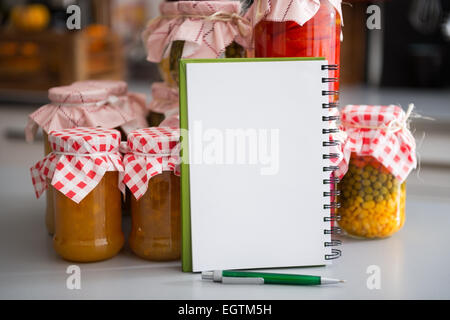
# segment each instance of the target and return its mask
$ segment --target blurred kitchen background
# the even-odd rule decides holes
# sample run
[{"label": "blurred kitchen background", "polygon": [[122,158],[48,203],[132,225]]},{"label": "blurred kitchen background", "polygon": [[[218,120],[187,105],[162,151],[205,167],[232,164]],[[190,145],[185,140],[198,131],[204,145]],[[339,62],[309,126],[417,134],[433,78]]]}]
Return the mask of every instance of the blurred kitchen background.
[{"label": "blurred kitchen background", "polygon": [[[0,0],[0,162],[1,196],[2,202],[19,193],[33,194],[27,168],[43,156],[42,137],[32,144],[25,143],[23,131],[29,113],[47,102],[47,89],[53,86],[69,84],[77,80],[91,79],[124,79],[129,82],[130,90],[145,93],[150,101],[150,87],[152,82],[160,80],[157,66],[146,61],[146,55],[140,35],[147,21],[157,16],[159,0],[42,0],[38,1]],[[401,104],[405,109],[410,101],[415,103],[417,112],[434,120],[416,119],[412,125],[417,140],[420,163],[420,168],[410,175],[408,195],[450,201],[450,76],[450,0],[403,0],[377,1],[347,0],[343,7],[344,17],[343,40],[341,52],[341,104]],[[66,8],[74,3],[81,8],[81,31],[69,31],[66,26]],[[371,3],[381,7],[381,30],[368,30],[366,26],[367,15],[366,10]]]}]

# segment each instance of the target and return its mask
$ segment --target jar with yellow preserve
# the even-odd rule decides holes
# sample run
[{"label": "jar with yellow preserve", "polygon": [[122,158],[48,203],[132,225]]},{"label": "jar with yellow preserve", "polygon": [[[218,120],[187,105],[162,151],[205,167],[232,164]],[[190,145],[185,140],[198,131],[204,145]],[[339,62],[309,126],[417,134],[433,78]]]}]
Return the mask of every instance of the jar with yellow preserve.
[{"label": "jar with yellow preserve", "polygon": [[160,261],[166,261],[179,259],[181,254],[181,229],[180,206],[180,181],[178,169],[179,157],[179,129],[167,127],[153,127],[134,131],[128,135],[127,152],[124,158],[124,165],[123,182],[132,193],[131,204],[132,228],[129,240],[130,247],[136,255],[147,260]]},{"label": "jar with yellow preserve", "polygon": [[406,182],[407,175],[416,167],[415,141],[409,129],[409,119],[413,106],[405,113],[400,106],[364,106],[348,105],[341,112],[342,129],[347,135],[343,148],[344,158],[340,164],[337,173],[341,180],[338,185],[340,206],[338,213],[340,217],[339,226],[350,236],[366,238],[383,238],[391,236],[402,228],[405,222]]},{"label": "jar with yellow preserve", "polygon": [[53,241],[55,252],[66,260],[78,262],[91,262],[103,260],[110,258],[117,254],[123,246],[124,240],[121,225],[122,212],[121,205],[122,198],[119,183],[119,172],[123,171],[122,157],[119,152],[120,138],[120,132],[114,129],[88,128],[77,128],[52,131],[49,135],[49,141],[53,151],[31,168],[32,181],[38,198],[48,187],[49,180],[54,189],[53,194],[54,219],[55,231]]},{"label": "jar with yellow preserve", "polygon": [[[49,89],[48,95],[50,103],[41,107],[29,115],[29,120],[25,131],[28,142],[33,140],[38,128],[42,128],[44,135],[44,152],[47,156],[51,150],[47,136],[52,131],[80,127],[93,127],[116,128],[126,133],[138,128],[146,127],[146,105],[145,96],[137,93],[128,92],[127,84],[122,81],[91,80],[76,82],[69,86],[62,86]],[[53,187],[49,185],[46,196],[47,200],[46,219],[47,232],[54,234]]]}]

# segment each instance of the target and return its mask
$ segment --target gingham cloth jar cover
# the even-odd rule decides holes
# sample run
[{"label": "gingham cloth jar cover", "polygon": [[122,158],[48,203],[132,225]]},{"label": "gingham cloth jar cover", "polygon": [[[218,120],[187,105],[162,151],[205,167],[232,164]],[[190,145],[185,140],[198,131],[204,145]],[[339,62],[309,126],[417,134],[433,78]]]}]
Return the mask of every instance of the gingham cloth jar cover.
[{"label": "gingham cloth jar cover", "polygon": [[124,171],[120,173],[122,183],[121,189],[124,193],[126,185],[136,199],[140,199],[146,192],[148,188],[148,183],[151,178],[165,171],[172,171],[174,174],[179,175],[180,151],[180,131],[178,128],[164,127],[153,127],[136,130],[130,133],[127,140],[126,145],[122,145],[122,151],[125,153],[124,158]]},{"label": "gingham cloth jar cover", "polygon": [[340,162],[336,174],[340,179],[344,176],[348,169],[351,153],[353,152],[360,156],[372,156],[386,168],[400,182],[404,182],[409,174],[417,165],[415,140],[409,129],[409,125],[408,120],[411,114],[413,106],[411,104],[406,114],[400,106],[394,105],[385,106],[363,105],[348,105],[341,110],[341,129],[346,135],[345,140],[342,146],[343,158]]},{"label": "gingham cloth jar cover", "polygon": [[241,1],[178,1],[176,2],[163,2],[160,6],[161,16],[149,22],[142,36],[147,50],[147,59],[151,62],[160,62],[165,55],[170,49],[172,42],[178,40],[185,42],[182,58],[219,58],[225,51],[226,47],[235,41],[244,47],[249,47],[252,30],[250,22],[241,16]]},{"label": "gingham cloth jar cover", "polygon": [[166,83],[162,82],[157,82],[152,85],[151,89],[152,93],[152,100],[148,106],[148,110],[157,113],[164,114],[167,118],[167,112],[171,113],[177,111],[179,107],[179,89],[176,87],[172,87]]},{"label": "gingham cloth jar cover", "polygon": [[178,128],[180,124],[179,113],[178,109],[173,109],[166,112],[165,113],[165,118],[161,123],[159,126],[160,127],[176,127]]},{"label": "gingham cloth jar cover", "polygon": [[69,86],[64,86],[51,88],[48,94],[50,103],[41,107],[33,113],[29,115],[29,120],[25,131],[27,140],[32,141],[39,126],[48,134],[52,131],[78,127],[96,127],[113,128],[122,127],[125,132],[134,130],[138,128],[147,127],[147,123],[145,119],[146,112],[146,100],[145,95],[128,92],[127,84],[123,81],[93,80],[76,82]]},{"label": "gingham cloth jar cover", "polygon": [[47,179],[51,180],[51,185],[56,189],[75,202],[78,203],[82,200],[96,187],[107,171],[117,171],[122,172],[124,169],[121,155],[119,151],[121,135],[119,131],[114,129],[96,128],[85,128],[81,127],[77,128],[52,131],[49,135],[49,140],[52,150],[45,158],[38,162],[30,169],[32,181],[38,199],[47,188]]}]

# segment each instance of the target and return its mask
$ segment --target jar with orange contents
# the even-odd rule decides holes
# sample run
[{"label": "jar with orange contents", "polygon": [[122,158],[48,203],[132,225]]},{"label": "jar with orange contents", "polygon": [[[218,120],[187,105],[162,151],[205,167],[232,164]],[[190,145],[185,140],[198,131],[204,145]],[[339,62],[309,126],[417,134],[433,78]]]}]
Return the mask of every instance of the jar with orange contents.
[{"label": "jar with orange contents", "polygon": [[342,178],[338,185],[340,206],[338,213],[340,217],[339,226],[350,236],[369,238],[383,238],[391,236],[402,228],[405,222],[406,178],[410,171],[416,166],[415,149],[414,139],[409,131],[407,121],[410,111],[406,114],[399,106],[347,106],[341,111],[342,123],[342,129],[348,134],[344,146],[344,160],[341,164],[338,172]]},{"label": "jar with orange contents", "polygon": [[55,224],[55,231],[53,241],[55,251],[64,259],[77,262],[90,262],[104,260],[112,257],[118,253],[123,246],[124,238],[121,227],[122,210],[121,205],[121,193],[119,187],[119,171],[124,171],[121,156],[119,152],[120,132],[113,129],[91,128],[78,128],[53,131],[49,134],[49,140],[52,152],[31,168],[32,180],[38,197],[46,190],[49,180],[54,189],[53,194],[53,201]]},{"label": "jar with orange contents", "polygon": [[164,261],[179,259],[181,254],[181,229],[180,206],[180,182],[178,168],[179,156],[178,152],[179,144],[179,129],[166,127],[153,127],[133,131],[128,135],[127,152],[124,158],[124,165],[123,182],[132,193],[131,204],[132,226],[129,242],[132,251],[138,256],[147,260]]},{"label": "jar with orange contents", "polygon": [[[122,81],[91,80],[76,82],[69,86],[51,87],[48,92],[50,103],[41,107],[29,115],[29,121],[25,130],[27,140],[32,141],[38,128],[42,128],[44,136],[44,152],[46,156],[52,151],[48,141],[48,133],[52,131],[66,129],[83,126],[88,127],[116,128],[126,133],[138,128],[147,126],[145,118],[146,106],[145,95],[129,92],[126,83]],[[53,188],[49,182],[46,194],[47,203],[45,220],[48,233],[54,235]]]}]

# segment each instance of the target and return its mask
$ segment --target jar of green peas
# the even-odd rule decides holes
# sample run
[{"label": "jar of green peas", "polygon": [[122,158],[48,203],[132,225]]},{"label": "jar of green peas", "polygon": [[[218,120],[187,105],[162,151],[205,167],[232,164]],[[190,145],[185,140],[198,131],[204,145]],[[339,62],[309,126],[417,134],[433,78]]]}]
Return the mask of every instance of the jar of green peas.
[{"label": "jar of green peas", "polygon": [[410,112],[406,113],[398,106],[355,106],[351,105],[344,108],[341,112],[342,125],[341,129],[348,135],[343,147],[344,159],[337,173],[341,179],[338,185],[340,206],[338,213],[340,217],[339,226],[350,236],[366,238],[383,238],[391,236],[402,228],[405,222],[406,184],[406,179],[411,170],[416,167],[415,143],[407,122]]}]

